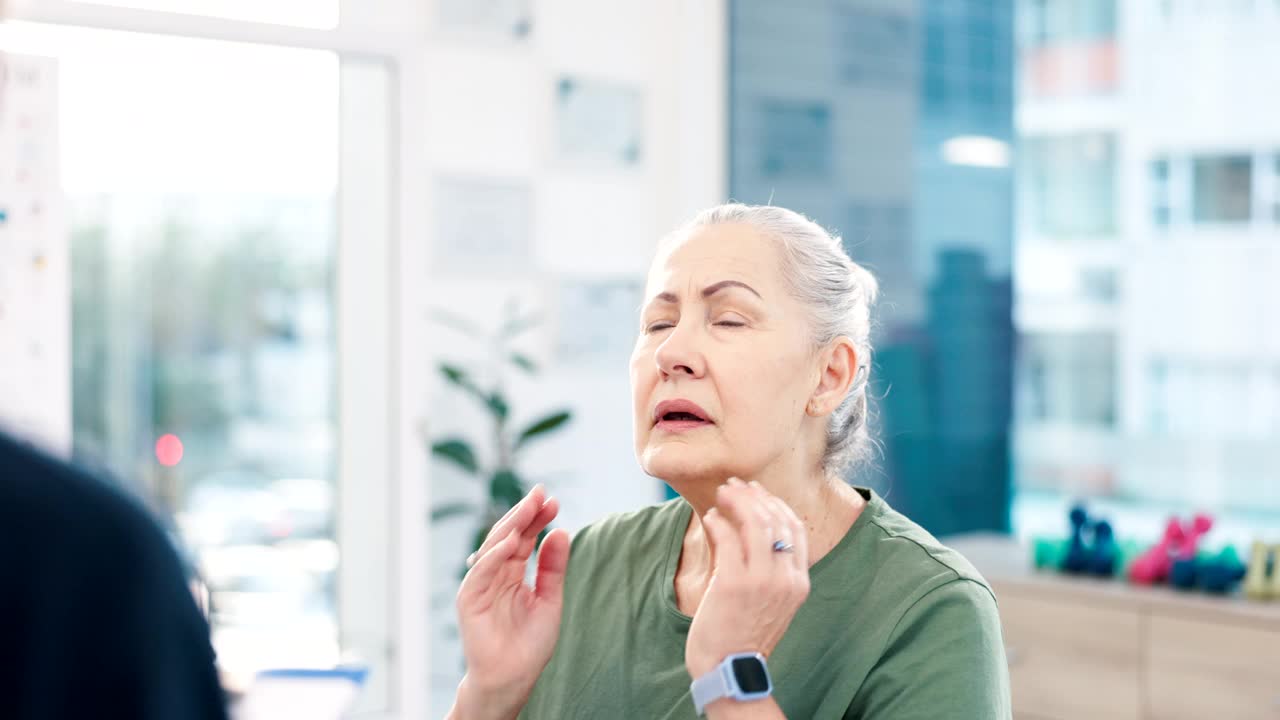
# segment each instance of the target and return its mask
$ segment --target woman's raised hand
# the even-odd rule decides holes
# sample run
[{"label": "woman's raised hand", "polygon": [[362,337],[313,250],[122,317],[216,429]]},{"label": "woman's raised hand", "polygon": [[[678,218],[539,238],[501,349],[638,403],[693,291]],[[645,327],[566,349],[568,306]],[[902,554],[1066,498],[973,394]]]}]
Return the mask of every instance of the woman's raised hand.
[{"label": "woman's raised hand", "polygon": [[540,533],[557,515],[560,504],[539,485],[514,506],[492,529],[479,550],[468,559],[469,568],[457,596],[457,609],[466,670],[451,718],[513,718],[519,713],[554,651],[560,627],[563,604],[563,585],[570,550],[569,533],[563,529],[552,530],[544,539],[539,551],[536,582],[533,588],[525,584],[526,567]]},{"label": "woman's raised hand", "polygon": [[741,652],[758,652],[768,657],[781,639],[794,616],[809,594],[808,539],[806,529],[788,505],[755,483],[748,485],[733,477],[718,489],[715,506],[704,515],[702,522],[713,549],[714,574],[693,619],[686,645],[686,666],[695,680],[713,669],[729,655]]}]

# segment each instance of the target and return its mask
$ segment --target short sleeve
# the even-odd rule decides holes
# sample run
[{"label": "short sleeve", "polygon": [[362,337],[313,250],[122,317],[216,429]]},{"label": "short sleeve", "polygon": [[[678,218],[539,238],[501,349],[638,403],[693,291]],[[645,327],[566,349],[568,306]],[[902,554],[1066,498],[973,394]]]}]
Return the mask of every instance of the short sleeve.
[{"label": "short sleeve", "polygon": [[845,717],[866,720],[919,720],[948,717],[982,720],[1007,720],[1012,717],[1008,672],[999,617],[993,595],[983,584],[967,579],[955,579],[932,590],[914,602],[897,623],[880,658],[863,683]]}]

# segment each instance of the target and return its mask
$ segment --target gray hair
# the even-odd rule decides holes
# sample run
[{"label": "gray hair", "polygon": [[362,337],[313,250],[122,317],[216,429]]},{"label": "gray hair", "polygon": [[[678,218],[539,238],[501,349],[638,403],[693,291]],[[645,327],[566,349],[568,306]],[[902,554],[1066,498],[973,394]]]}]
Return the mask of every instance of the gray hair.
[{"label": "gray hair", "polygon": [[814,347],[822,347],[840,337],[849,337],[856,348],[859,366],[852,387],[828,421],[826,446],[822,459],[823,468],[830,474],[838,474],[867,459],[873,445],[868,426],[867,387],[871,364],[871,308],[878,296],[878,283],[872,274],[849,257],[840,239],[800,213],[776,206],[759,206],[731,203],[704,209],[671,237],[682,237],[698,227],[730,223],[743,223],[777,243],[783,257],[782,272],[793,294],[808,310]]}]

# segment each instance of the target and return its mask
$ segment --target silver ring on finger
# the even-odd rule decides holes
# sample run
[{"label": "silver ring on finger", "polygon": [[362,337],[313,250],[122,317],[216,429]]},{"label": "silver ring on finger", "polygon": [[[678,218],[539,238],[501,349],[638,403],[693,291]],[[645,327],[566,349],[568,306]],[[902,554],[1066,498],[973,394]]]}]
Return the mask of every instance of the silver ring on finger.
[{"label": "silver ring on finger", "polygon": [[779,539],[773,542],[772,549],[774,553],[793,553],[795,548],[793,544],[783,539]]}]

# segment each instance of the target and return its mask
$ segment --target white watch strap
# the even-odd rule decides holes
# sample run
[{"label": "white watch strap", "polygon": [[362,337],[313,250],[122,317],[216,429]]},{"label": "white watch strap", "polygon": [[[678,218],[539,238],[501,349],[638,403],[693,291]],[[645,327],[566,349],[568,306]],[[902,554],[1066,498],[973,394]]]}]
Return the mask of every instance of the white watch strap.
[{"label": "white watch strap", "polygon": [[704,715],[705,707],[715,701],[730,695],[732,689],[727,679],[725,671],[726,664],[722,663],[703,676],[694,680],[691,686],[691,694],[698,716]]}]

